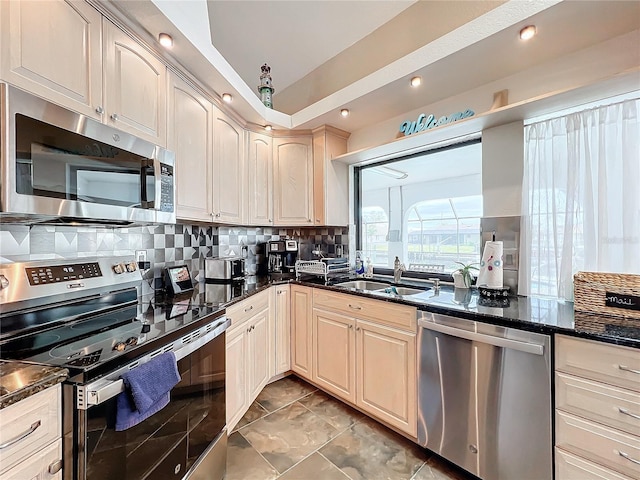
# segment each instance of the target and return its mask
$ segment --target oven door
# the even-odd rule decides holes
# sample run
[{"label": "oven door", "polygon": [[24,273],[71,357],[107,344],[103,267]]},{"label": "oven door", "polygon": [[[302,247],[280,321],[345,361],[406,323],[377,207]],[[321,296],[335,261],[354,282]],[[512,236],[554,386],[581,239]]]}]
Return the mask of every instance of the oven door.
[{"label": "oven door", "polygon": [[[223,332],[177,362],[182,381],[171,390],[169,405],[136,426],[120,432],[114,430],[117,396],[105,395],[106,399],[84,410],[68,405],[68,399],[77,400],[78,395],[64,395],[65,408],[73,408],[74,426],[65,423],[64,449],[65,453],[65,465],[75,464],[75,468],[64,468],[64,479],[97,480],[152,480],[192,478],[223,479],[226,467],[225,356],[225,333]],[[200,474],[206,469],[206,477]]]},{"label": "oven door", "polygon": [[2,213],[98,220],[102,219],[125,223],[144,223],[172,221],[166,216],[174,211],[173,178],[173,154],[157,146],[8,86],[0,85],[3,97],[7,99],[9,123],[2,128],[3,143],[2,160],[3,166]]}]

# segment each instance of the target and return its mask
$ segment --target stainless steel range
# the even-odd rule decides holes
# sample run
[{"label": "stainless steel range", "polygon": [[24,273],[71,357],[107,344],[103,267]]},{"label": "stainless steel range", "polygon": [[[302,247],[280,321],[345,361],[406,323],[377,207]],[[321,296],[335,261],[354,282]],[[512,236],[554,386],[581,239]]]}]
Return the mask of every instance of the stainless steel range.
[{"label": "stainless steel range", "polygon": [[[69,379],[63,384],[63,478],[96,480],[105,479],[222,479],[225,473],[226,455],[225,382],[225,332],[229,324],[223,310],[189,303],[176,309],[169,305],[158,307],[141,303],[137,297],[142,278],[133,258],[106,257],[99,258],[22,263],[0,265],[0,304],[0,359],[19,360],[64,367],[70,371]],[[170,403],[151,417],[124,431],[115,431],[116,398],[124,389],[121,375],[168,351],[174,351],[181,380],[170,392]]]}]

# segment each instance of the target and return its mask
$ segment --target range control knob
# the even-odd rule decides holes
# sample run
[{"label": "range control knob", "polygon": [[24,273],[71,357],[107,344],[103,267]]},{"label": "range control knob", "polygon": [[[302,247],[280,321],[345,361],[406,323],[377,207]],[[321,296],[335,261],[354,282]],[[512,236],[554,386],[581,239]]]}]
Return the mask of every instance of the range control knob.
[{"label": "range control knob", "polygon": [[113,266],[113,269],[114,273],[119,274],[121,274],[125,272],[126,270],[125,264],[121,263]]},{"label": "range control knob", "polygon": [[137,270],[138,266],[136,262],[134,261],[132,261],[126,264],[126,271],[129,272],[133,272]]},{"label": "range control knob", "polygon": [[126,347],[127,346],[125,342],[119,342],[114,345],[113,350],[120,352],[124,351]]},{"label": "range control knob", "polygon": [[125,343],[129,346],[136,345],[137,345],[138,341],[138,337],[131,337],[127,339]]},{"label": "range control knob", "polygon": [[9,281],[5,275],[0,275],[0,291],[9,287]]}]

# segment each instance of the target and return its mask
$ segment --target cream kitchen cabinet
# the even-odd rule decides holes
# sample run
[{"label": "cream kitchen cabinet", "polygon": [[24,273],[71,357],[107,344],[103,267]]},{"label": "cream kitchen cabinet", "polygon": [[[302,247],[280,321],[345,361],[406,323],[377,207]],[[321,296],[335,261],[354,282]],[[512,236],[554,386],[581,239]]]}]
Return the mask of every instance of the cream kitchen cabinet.
[{"label": "cream kitchen cabinet", "polygon": [[355,330],[356,320],[338,313],[314,308],[313,312],[312,337],[313,341],[312,350],[313,359],[312,364],[312,380],[320,387],[354,404],[356,403],[356,335]]},{"label": "cream kitchen cabinet", "polygon": [[560,335],[556,335],[555,361],[556,455],[556,478],[640,478],[640,350],[628,347],[612,345],[590,340]]},{"label": "cream kitchen cabinet", "polygon": [[347,226],[349,222],[349,168],[347,164],[332,160],[338,156],[347,152],[347,141],[350,133],[326,125],[313,130],[313,160],[314,166],[313,171],[314,179],[313,194],[314,198],[313,207],[315,225]]},{"label": "cream kitchen cabinet", "polygon": [[274,224],[279,225],[313,225],[313,150],[311,137],[307,135],[291,137],[274,137],[273,142],[274,170]]},{"label": "cream kitchen cabinet", "polygon": [[227,426],[230,432],[242,417],[270,378],[269,368],[271,353],[269,317],[269,291],[263,291],[227,309],[227,316],[231,319],[232,323],[227,333],[226,342],[226,406]]},{"label": "cream kitchen cabinet", "polygon": [[273,364],[270,377],[273,377],[288,372],[291,368],[291,328],[290,301],[291,295],[290,286],[288,285],[278,285],[271,288],[271,307],[273,347],[274,356],[272,354]]},{"label": "cream kitchen cabinet", "polygon": [[240,224],[244,223],[246,215],[244,212],[246,203],[243,182],[245,174],[245,144],[244,139],[245,131],[232,119],[218,108],[214,108],[213,139],[213,221],[223,223]]},{"label": "cream kitchen cabinet", "polygon": [[22,480],[26,478],[49,479],[62,479],[62,466],[61,389],[60,385],[56,385],[35,394],[21,401],[0,410],[0,444],[4,445],[0,452],[0,478]]},{"label": "cream kitchen cabinet", "polygon": [[208,222],[212,220],[212,192],[213,124],[213,104],[173,73],[170,77],[168,111],[168,129],[167,147],[176,154],[176,214],[179,219]]},{"label": "cream kitchen cabinet", "polygon": [[123,130],[162,146],[166,145],[166,125],[167,69],[163,63],[124,32],[103,17],[104,51],[104,108],[105,122],[116,128]]},{"label": "cream kitchen cabinet", "polygon": [[416,334],[416,309],[411,307],[318,289],[313,290],[313,331],[312,340],[313,372],[312,381],[328,391],[354,404],[374,417],[414,437],[417,433]]},{"label": "cream kitchen cabinet", "polygon": [[248,188],[246,199],[248,202],[248,224],[253,225],[268,226],[273,225],[273,166],[272,137],[254,132],[248,131],[248,143],[247,166]]},{"label": "cream kitchen cabinet", "polygon": [[12,1],[0,1],[0,79],[82,114],[101,120],[103,107],[101,27],[102,15],[83,1],[50,0],[46,1]]},{"label": "cream kitchen cabinet", "polygon": [[313,292],[313,288],[297,285],[291,285],[291,370],[304,378],[312,379],[312,312]]}]

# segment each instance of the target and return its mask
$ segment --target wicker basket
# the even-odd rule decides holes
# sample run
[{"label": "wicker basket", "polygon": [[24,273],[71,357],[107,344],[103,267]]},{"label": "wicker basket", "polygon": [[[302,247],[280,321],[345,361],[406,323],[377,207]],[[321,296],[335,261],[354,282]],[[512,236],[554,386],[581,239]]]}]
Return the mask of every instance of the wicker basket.
[{"label": "wicker basket", "polygon": [[618,294],[618,298],[627,300],[631,297],[635,297],[634,302],[640,302],[640,275],[591,272],[578,272],[574,277],[574,294],[575,328],[579,330],[601,333],[615,329],[622,331],[640,329],[640,310],[618,307],[607,303],[607,294]]}]

